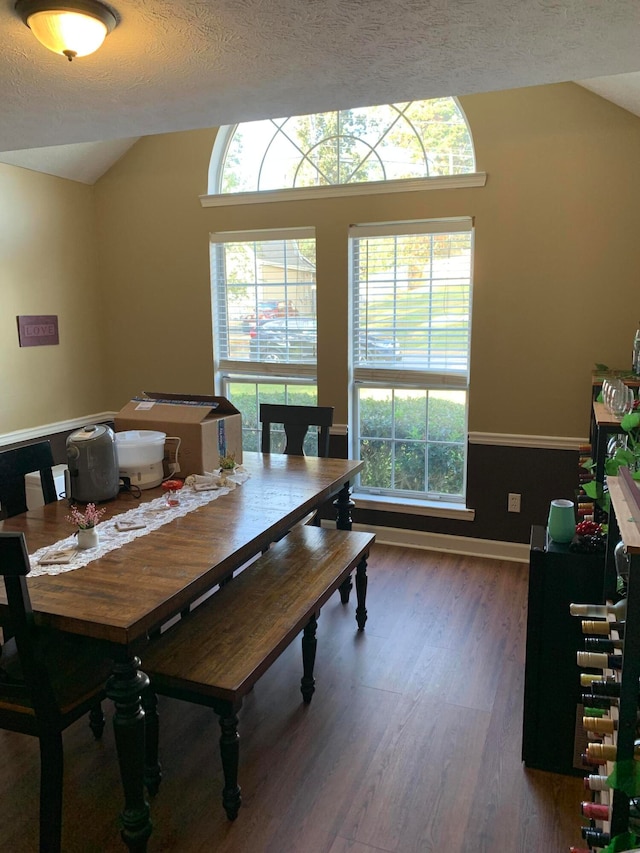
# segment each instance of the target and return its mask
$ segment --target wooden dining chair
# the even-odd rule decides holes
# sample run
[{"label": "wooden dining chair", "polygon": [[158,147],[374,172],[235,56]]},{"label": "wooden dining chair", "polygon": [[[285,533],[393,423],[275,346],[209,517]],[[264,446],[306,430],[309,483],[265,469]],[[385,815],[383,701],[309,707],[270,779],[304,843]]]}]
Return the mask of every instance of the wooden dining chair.
[{"label": "wooden dining chair", "polygon": [[[271,453],[271,425],[282,424],[285,432],[285,445],[283,453],[290,455],[304,455],[304,441],[311,426],[318,426],[318,449],[317,456],[325,458],[329,456],[330,428],[333,424],[334,407],[284,405],[276,404],[261,404],[259,416],[262,424],[261,443],[261,452]],[[340,592],[342,602],[347,603],[352,585],[351,578],[347,577]],[[321,515],[318,510],[305,519],[302,523],[317,526],[321,525]]]},{"label": "wooden dining chair", "polygon": [[104,721],[99,704],[112,668],[112,660],[105,655],[104,647],[96,642],[35,625],[26,579],[30,566],[24,534],[0,531],[0,573],[4,581],[13,636],[3,645],[0,657],[0,728],[39,737],[41,768],[40,789],[40,853],[58,853],[61,848],[63,761],[62,732],[91,709],[91,725],[96,739],[102,735]]},{"label": "wooden dining chair", "polygon": [[266,453],[271,453],[271,428],[274,424],[283,426],[285,435],[285,445],[283,453],[293,455],[305,455],[303,447],[309,429],[313,426],[318,427],[317,456],[327,458],[329,453],[330,428],[333,424],[334,407],[285,405],[275,404],[260,404],[259,418],[262,425],[261,444],[261,452]]},{"label": "wooden dining chair", "polygon": [[[287,455],[304,455],[304,443],[310,428],[314,426],[318,428],[317,435],[317,456],[325,458],[329,456],[330,427],[333,423],[334,407],[303,406],[280,404],[261,404],[259,414],[262,425],[261,442],[261,452],[270,454],[272,436],[271,429],[272,425],[283,425],[286,443],[282,452]],[[320,526],[319,513],[314,513],[303,522]]]},{"label": "wooden dining chair", "polygon": [[39,472],[45,504],[58,500],[52,470],[54,460],[49,440],[40,442],[0,452],[0,518],[8,518],[27,511],[25,475],[30,473]]}]

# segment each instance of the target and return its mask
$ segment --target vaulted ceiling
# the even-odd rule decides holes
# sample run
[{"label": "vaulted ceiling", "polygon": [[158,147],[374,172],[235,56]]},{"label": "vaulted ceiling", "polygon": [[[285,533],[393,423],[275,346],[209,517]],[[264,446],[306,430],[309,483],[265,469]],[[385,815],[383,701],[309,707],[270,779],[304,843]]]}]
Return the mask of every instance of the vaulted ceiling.
[{"label": "vaulted ceiling", "polygon": [[14,11],[14,0],[3,0],[0,10],[0,160],[92,183],[140,136],[347,107],[575,81],[640,116],[640,2],[636,0],[340,0],[117,0],[109,4],[119,22],[97,54],[70,62],[40,46]]}]

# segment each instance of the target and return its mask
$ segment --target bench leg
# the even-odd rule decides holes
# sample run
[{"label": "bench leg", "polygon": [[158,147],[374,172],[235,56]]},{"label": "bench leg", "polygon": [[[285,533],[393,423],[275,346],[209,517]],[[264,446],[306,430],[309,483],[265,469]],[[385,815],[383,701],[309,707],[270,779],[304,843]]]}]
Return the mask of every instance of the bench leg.
[{"label": "bench leg", "polygon": [[367,582],[367,557],[365,555],[357,566],[356,575],[356,593],[357,597],[356,618],[357,624],[360,631],[364,629],[367,618],[366,602]]},{"label": "bench leg", "polygon": [[103,712],[101,703],[97,702],[90,710],[89,717],[89,724],[90,728],[93,733],[96,740],[101,739],[105,726],[105,717]]},{"label": "bench leg", "polygon": [[301,690],[303,698],[305,704],[309,704],[315,689],[315,680],[313,676],[317,643],[316,636],[317,620],[314,614],[305,627],[303,632],[302,641],[303,675],[301,682]]},{"label": "bench leg", "polygon": [[[342,488],[333,504],[336,510],[336,523],[337,529],[348,530],[352,530],[352,510],[355,504],[351,499],[351,492],[349,483],[346,483]],[[341,603],[346,604],[349,602],[349,598],[352,587],[351,577],[349,575],[339,588],[340,593]]]},{"label": "bench leg", "polygon": [[220,744],[220,750],[222,766],[224,777],[224,785],[222,797],[223,806],[229,820],[235,820],[241,805],[241,789],[237,783],[239,758],[239,735],[237,729],[238,720],[235,709],[229,702],[218,702],[214,708],[218,716],[221,729]]},{"label": "bench leg", "polygon": [[158,793],[160,782],[162,777],[161,768],[158,757],[159,741],[159,719],[157,711],[157,697],[152,688],[143,691],[141,698],[145,716],[145,761],[144,778],[145,786],[150,795],[154,796]]}]

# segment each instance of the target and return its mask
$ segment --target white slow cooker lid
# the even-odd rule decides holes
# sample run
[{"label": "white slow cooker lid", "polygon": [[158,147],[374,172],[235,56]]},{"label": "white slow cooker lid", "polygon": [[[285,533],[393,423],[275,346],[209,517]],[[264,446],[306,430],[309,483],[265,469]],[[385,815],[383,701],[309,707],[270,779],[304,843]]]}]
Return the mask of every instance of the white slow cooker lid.
[{"label": "white slow cooker lid", "polygon": [[166,434],[162,432],[149,430],[130,430],[116,433],[116,442],[132,447],[141,446],[163,442],[166,438]]}]

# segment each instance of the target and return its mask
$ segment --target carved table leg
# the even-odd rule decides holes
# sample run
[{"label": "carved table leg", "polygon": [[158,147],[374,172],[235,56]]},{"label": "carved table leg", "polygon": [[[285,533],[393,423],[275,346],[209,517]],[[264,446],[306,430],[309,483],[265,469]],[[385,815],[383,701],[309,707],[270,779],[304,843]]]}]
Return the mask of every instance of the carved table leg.
[{"label": "carved table leg", "polygon": [[219,701],[215,704],[214,709],[218,715],[221,729],[220,749],[224,780],[224,784],[222,800],[225,811],[229,820],[235,820],[241,805],[241,789],[237,783],[239,758],[239,735],[237,729],[238,720],[236,712],[240,708],[235,708],[228,702]]},{"label": "carved table leg", "polygon": [[115,739],[125,800],[124,809],[120,817],[122,839],[132,853],[145,853],[152,827],[149,815],[149,807],[144,797],[145,727],[144,712],[141,706],[141,693],[149,684],[149,679],[139,668],[140,660],[122,649],[114,665],[112,674],[107,683],[106,694],[115,704],[115,714],[113,720]]},{"label": "carved table leg", "polygon": [[317,621],[315,613],[309,620],[304,629],[302,639],[303,675],[301,682],[301,691],[305,704],[309,704],[315,689],[315,680],[313,676],[317,643],[316,637]]},{"label": "carved table leg", "polygon": [[159,736],[159,719],[157,709],[157,696],[152,687],[144,690],[142,694],[142,704],[145,716],[145,762],[144,779],[146,788],[150,795],[155,796],[158,792],[162,776],[160,763],[158,758]]},{"label": "carved table leg", "polygon": [[364,629],[367,618],[366,602],[367,584],[368,580],[366,571],[367,567],[367,557],[364,556],[358,565],[356,571],[356,593],[357,597],[356,618],[357,624],[360,631]]},{"label": "carved table leg", "polygon": [[[336,509],[337,523],[337,528],[344,530],[352,530],[352,519],[351,512],[355,504],[351,499],[351,490],[348,482],[342,488],[333,504]],[[351,576],[348,576],[339,588],[340,592],[341,602],[344,604],[348,603],[351,590],[353,585],[351,580]]]}]

